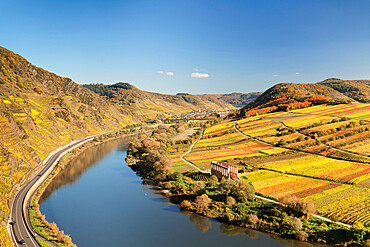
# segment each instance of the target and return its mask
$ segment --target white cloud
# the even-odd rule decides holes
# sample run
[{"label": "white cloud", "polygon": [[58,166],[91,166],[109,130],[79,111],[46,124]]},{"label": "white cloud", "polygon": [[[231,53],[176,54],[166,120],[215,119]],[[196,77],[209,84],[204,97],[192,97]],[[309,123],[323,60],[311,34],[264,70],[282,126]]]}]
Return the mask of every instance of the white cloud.
[{"label": "white cloud", "polygon": [[173,76],[175,74],[173,72],[169,72],[160,71],[156,72],[161,75]]},{"label": "white cloud", "polygon": [[194,71],[198,72],[199,70],[200,69],[194,68]]},{"label": "white cloud", "polygon": [[298,75],[301,73],[297,72],[294,74]]},{"label": "white cloud", "polygon": [[276,74],[272,75],[272,77],[279,77],[277,76],[279,75]]},{"label": "white cloud", "polygon": [[210,77],[210,75],[206,73],[202,73],[194,72],[191,74],[191,77],[198,78],[206,78]]}]

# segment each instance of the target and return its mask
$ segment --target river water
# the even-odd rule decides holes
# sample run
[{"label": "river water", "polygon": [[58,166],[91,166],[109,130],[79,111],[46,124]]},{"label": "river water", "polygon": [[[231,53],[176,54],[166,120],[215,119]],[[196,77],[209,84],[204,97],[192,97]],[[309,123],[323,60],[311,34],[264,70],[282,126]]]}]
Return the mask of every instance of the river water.
[{"label": "river water", "polygon": [[143,184],[141,179],[129,168],[124,160],[126,156],[127,140],[119,140],[105,143],[87,150],[73,160],[69,166],[54,179],[45,192],[40,203],[40,209],[49,222],[56,222],[60,229],[71,235],[73,242],[80,247],[116,247],[120,246],[141,247],[147,246],[176,247],[236,246],[256,246],[260,247],[269,246],[312,246],[311,244],[290,240],[283,239],[256,231],[217,222],[190,212],[183,212],[150,186]]}]

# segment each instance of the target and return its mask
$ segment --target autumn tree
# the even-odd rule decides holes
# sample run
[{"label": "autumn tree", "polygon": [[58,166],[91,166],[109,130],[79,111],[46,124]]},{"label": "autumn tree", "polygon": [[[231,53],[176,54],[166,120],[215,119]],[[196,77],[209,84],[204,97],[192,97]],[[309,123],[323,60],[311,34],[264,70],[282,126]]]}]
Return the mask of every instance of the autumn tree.
[{"label": "autumn tree", "polygon": [[149,137],[146,135],[142,134],[135,138],[131,141],[128,153],[131,154],[126,158],[132,160],[133,166],[139,168],[141,175],[148,176],[158,181],[166,179],[173,174],[172,162],[167,152],[167,146],[163,141],[155,139],[154,137]]},{"label": "autumn tree", "polygon": [[212,187],[217,185],[218,183],[218,178],[214,175],[212,175],[209,180],[207,184],[208,186]]},{"label": "autumn tree", "polygon": [[236,201],[233,197],[229,196],[226,198],[226,204],[229,206],[231,206],[235,204],[236,202]]},{"label": "autumn tree", "polygon": [[292,216],[286,218],[286,222],[295,232],[299,232],[302,228],[302,223],[300,219]]},{"label": "autumn tree", "polygon": [[181,210],[182,209],[189,210],[191,207],[192,206],[190,201],[186,200],[183,200],[180,205]]},{"label": "autumn tree", "polygon": [[308,217],[312,214],[314,214],[316,210],[313,202],[308,200],[298,198],[294,196],[289,195],[289,196],[284,197],[281,202],[286,205],[286,206],[291,213],[299,217],[304,216]]},{"label": "autumn tree", "polygon": [[189,188],[192,193],[197,194],[204,190],[205,186],[205,184],[204,183],[200,181],[197,181],[193,183],[190,187],[191,188]]},{"label": "autumn tree", "polygon": [[254,198],[255,191],[253,186],[252,185],[241,180],[224,180],[220,182],[220,190],[226,194],[226,196],[230,196],[234,197],[237,201],[244,202],[246,201]]},{"label": "autumn tree", "polygon": [[196,197],[195,203],[197,208],[203,210],[209,209],[208,208],[209,206],[212,201],[206,194],[203,194],[203,195]]},{"label": "autumn tree", "polygon": [[257,216],[252,214],[253,215],[249,215],[247,219],[249,224],[253,225],[254,227],[258,222],[259,220]]}]

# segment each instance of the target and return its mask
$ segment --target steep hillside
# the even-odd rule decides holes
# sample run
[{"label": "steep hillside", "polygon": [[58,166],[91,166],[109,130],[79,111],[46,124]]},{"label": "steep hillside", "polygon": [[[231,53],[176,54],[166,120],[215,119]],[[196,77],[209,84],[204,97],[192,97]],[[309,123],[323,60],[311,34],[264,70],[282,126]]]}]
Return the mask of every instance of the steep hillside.
[{"label": "steep hillside", "polygon": [[94,134],[119,129],[136,121],[131,113],[123,108],[115,106],[106,100],[87,89],[75,83],[71,79],[58,76],[35,66],[22,57],[0,46],[0,183],[0,218],[3,219],[8,212],[8,196],[13,186],[21,181],[50,151],[75,139]]},{"label": "steep hillside", "polygon": [[262,93],[263,92],[254,92],[250,93],[241,93],[221,94],[209,94],[207,95],[215,97],[219,100],[225,101],[226,102],[232,105],[237,108],[240,108],[244,106],[258,98]]},{"label": "steep hillside", "polygon": [[341,93],[359,102],[366,103],[370,103],[370,80],[343,80],[332,78],[333,79],[328,79],[322,82],[317,83],[326,86],[332,88]]},{"label": "steep hillside", "polygon": [[331,83],[332,87],[327,86],[327,83],[322,82],[318,83],[281,83],[272,87],[265,92],[254,101],[229,116],[238,118],[280,110],[284,110],[284,111],[298,108],[307,107],[313,104],[332,103],[344,103],[356,101],[354,98],[349,97],[354,91],[345,84],[338,84],[343,87],[341,91],[335,89],[334,84]]},{"label": "steep hillside", "polygon": [[210,95],[193,95],[184,93],[180,93],[176,95],[169,95],[149,92],[140,90],[128,83],[124,83],[120,82],[112,85],[96,84],[87,84],[83,86],[100,95],[105,97],[110,101],[121,105],[130,110],[135,115],[142,116],[146,116],[149,118],[163,117],[168,116],[171,112],[172,114],[187,113],[192,111],[196,111],[200,108],[202,111],[213,110],[234,110],[235,107]]}]

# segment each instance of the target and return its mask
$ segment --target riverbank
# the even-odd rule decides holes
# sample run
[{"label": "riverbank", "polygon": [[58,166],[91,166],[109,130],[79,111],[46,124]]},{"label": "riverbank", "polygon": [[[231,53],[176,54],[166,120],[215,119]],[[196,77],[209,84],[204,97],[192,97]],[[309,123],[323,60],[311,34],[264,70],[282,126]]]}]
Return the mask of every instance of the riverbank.
[{"label": "riverbank", "polygon": [[49,222],[57,222],[59,227],[70,234],[74,243],[81,247],[100,247],[104,246],[115,247],[129,246],[142,247],[152,246],[157,247],[186,247],[190,246],[197,247],[211,246],[218,247],[230,246],[237,247],[249,246],[254,247],[264,246],[279,247],[288,246],[313,247],[312,245],[291,240],[282,239],[276,236],[242,228],[208,219],[190,211],[181,211],[177,206],[138,176],[133,171],[123,160],[127,154],[127,143],[119,140],[103,144],[87,150],[79,156],[55,178],[45,191],[40,201],[40,210],[47,218]]},{"label": "riverbank", "polygon": [[56,243],[59,246],[72,247],[76,246],[72,241],[72,239],[62,231],[59,229],[55,222],[50,224],[41,213],[39,207],[39,202],[42,195],[47,187],[51,182],[60,172],[64,170],[73,159],[77,157],[86,150],[95,146],[108,142],[122,138],[127,138],[138,133],[135,132],[121,131],[120,132],[116,132],[95,138],[93,140],[86,143],[81,146],[74,149],[70,152],[63,156],[56,167],[50,175],[34,194],[31,201],[29,209],[29,214],[32,226],[37,234],[45,240],[38,239],[38,243],[42,246],[57,246]]},{"label": "riverbank", "polygon": [[[168,165],[165,172],[161,173],[160,159],[155,160],[157,154],[150,151],[149,146],[158,146],[158,153],[166,153],[171,146],[169,141],[157,138],[153,134],[149,137],[141,137],[140,141],[135,141],[129,146],[126,162],[143,178],[151,180],[153,184],[158,186],[164,190],[168,190],[167,196],[182,208],[216,220],[277,235],[286,238],[296,239],[313,243],[329,244],[339,246],[360,246],[368,244],[364,240],[368,238],[366,228],[360,225],[355,225],[352,229],[337,224],[310,217],[314,212],[313,204],[307,201],[292,197],[281,205],[260,200],[254,197],[254,193],[248,184],[238,181],[220,181],[210,178],[204,174],[192,172],[178,173],[168,172]],[[156,174],[150,173],[148,168],[156,167]],[[152,159],[154,164],[148,164]]]}]

